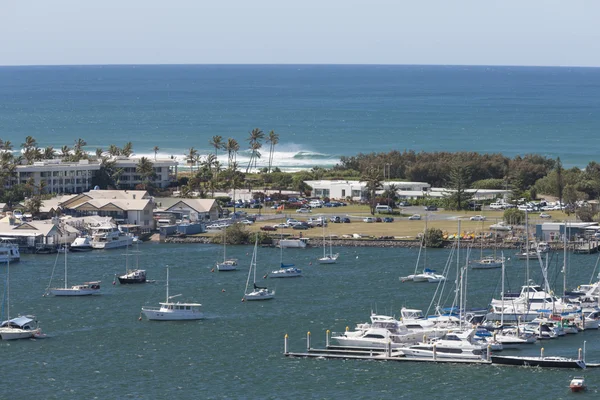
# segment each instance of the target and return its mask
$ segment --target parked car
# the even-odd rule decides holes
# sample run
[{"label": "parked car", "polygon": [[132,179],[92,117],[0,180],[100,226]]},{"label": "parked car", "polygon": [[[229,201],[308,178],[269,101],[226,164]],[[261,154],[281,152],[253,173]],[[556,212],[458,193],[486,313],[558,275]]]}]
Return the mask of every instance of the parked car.
[{"label": "parked car", "polygon": [[390,223],[394,221],[394,218],[392,217],[385,217],[384,219],[383,217],[383,222],[386,223]]},{"label": "parked car", "polygon": [[351,222],[350,218],[346,217],[343,217],[341,220],[342,223],[351,223]]},{"label": "parked car", "polygon": [[277,229],[277,227],[275,226],[265,225],[260,227],[260,230],[267,231],[276,231]]},{"label": "parked car", "polygon": [[290,224],[286,223],[280,223],[272,226],[277,229],[278,228],[290,228],[291,226]]},{"label": "parked car", "polygon": [[334,216],[330,217],[330,222],[336,223],[340,223],[341,222],[341,218],[338,216]]},{"label": "parked car", "polygon": [[292,227],[292,229],[299,230],[307,230],[309,227],[309,225],[304,222],[300,222],[302,223],[297,224]]},{"label": "parked car", "polygon": [[255,222],[248,219],[244,219],[244,220],[239,221],[239,223],[249,225],[251,225]]},{"label": "parked car", "polygon": [[437,206],[434,205],[424,206],[425,211],[436,211],[438,210]]},{"label": "parked car", "polygon": [[553,217],[549,214],[545,213],[540,213],[539,217],[541,218],[548,219],[552,218]]},{"label": "parked car", "polygon": [[365,217],[363,220],[363,222],[367,223],[371,223],[375,222],[375,218],[371,217]]},{"label": "parked car", "polygon": [[413,215],[412,215],[407,219],[412,220],[421,220],[421,216],[419,214],[415,214]]},{"label": "parked car", "polygon": [[256,203],[255,204],[251,204],[250,207],[250,208],[255,209],[261,209],[263,208],[262,204]]},{"label": "parked car", "polygon": [[477,215],[470,217],[470,220],[473,221],[485,221],[486,219],[486,217],[482,215]]},{"label": "parked car", "polygon": [[383,221],[382,218],[378,217],[376,217],[375,220],[375,222],[382,222]]},{"label": "parked car", "polygon": [[296,210],[296,213],[310,213],[312,212],[310,208],[300,208]]}]

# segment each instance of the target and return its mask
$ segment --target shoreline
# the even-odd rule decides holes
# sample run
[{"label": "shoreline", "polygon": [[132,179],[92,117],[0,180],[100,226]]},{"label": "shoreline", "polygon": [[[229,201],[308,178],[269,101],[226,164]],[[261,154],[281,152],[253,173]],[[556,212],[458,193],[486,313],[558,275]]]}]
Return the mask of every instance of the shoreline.
[{"label": "shoreline", "polygon": [[[331,239],[332,247],[368,247],[391,248],[419,248],[421,241],[416,240],[381,238],[382,239],[372,238],[369,239],[361,238],[355,239]],[[522,244],[518,242],[495,243],[485,243],[483,244],[466,240],[461,242],[461,246],[465,248],[469,247],[473,250],[485,249],[486,250],[519,250]],[[194,244],[212,244],[212,237],[204,236],[190,236],[185,238],[179,237],[169,237],[160,241],[161,243]],[[325,241],[321,238],[310,238],[307,247],[316,248],[322,248]],[[564,250],[563,242],[555,242],[550,244],[553,250]],[[444,241],[440,249],[451,249],[454,245],[455,241]],[[278,240],[274,239],[272,244],[263,244],[262,247],[276,247],[278,244]],[[567,244],[567,250],[572,251],[574,242]],[[324,245],[329,245],[328,239]],[[253,244],[242,244],[248,246]],[[227,244],[233,246],[237,246],[234,244]]]}]

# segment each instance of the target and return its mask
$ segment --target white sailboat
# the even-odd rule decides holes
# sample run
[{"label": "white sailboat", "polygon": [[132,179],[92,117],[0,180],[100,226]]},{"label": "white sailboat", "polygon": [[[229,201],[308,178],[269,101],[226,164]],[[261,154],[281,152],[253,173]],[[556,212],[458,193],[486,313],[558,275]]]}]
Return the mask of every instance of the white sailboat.
[{"label": "white sailboat", "polygon": [[[55,296],[84,296],[96,294],[100,293],[100,281],[85,282],[85,283],[78,285],[74,285],[70,287],[68,285],[67,273],[68,269],[68,264],[67,260],[68,256],[68,251],[64,251],[64,287],[60,288],[48,288],[46,294],[51,294]],[[58,261],[58,254],[57,259]]]},{"label": "white sailboat", "polygon": [[319,264],[335,264],[339,256],[339,253],[335,253],[335,255],[332,251],[332,247],[331,234],[329,237],[329,254],[327,254],[327,247],[325,237],[325,224],[323,224],[323,257],[318,259]]},{"label": "white sailboat", "polygon": [[[261,287],[256,285],[257,252],[258,244],[258,234],[255,241],[255,244],[246,284],[245,292],[243,300],[248,301],[268,300],[274,298],[275,294],[274,290],[270,291],[265,287]],[[251,276],[253,276],[253,287],[249,289],[249,284]]]},{"label": "white sailboat", "polygon": [[218,271],[233,271],[237,269],[237,259],[227,259],[227,255],[226,250],[227,246],[226,235],[227,228],[223,228],[223,262],[219,263],[219,262],[216,263],[216,267]]},{"label": "white sailboat", "polygon": [[296,268],[294,264],[283,264],[283,247],[280,247],[280,269],[272,271],[269,275],[270,278],[285,278],[298,277],[302,276],[302,270]]},{"label": "white sailboat", "polygon": [[166,301],[159,303],[161,307],[142,307],[141,311],[146,316],[148,320],[168,321],[183,320],[198,320],[204,318],[201,308],[202,305],[198,303],[177,303],[170,301],[174,298],[181,296],[180,294],[169,296],[169,267],[167,267],[166,294]]},{"label": "white sailboat", "polygon": [[42,337],[43,335],[34,316],[21,316],[11,319],[10,314],[10,259],[7,262],[6,297],[6,301],[7,319],[0,324],[0,338],[3,340],[11,340]]},{"label": "white sailboat", "polygon": [[[427,269],[427,249],[426,245],[427,223],[427,218],[425,221],[425,229],[422,235],[422,239],[420,245],[417,261],[415,266],[415,270],[413,274],[399,278],[401,282],[405,282],[409,281],[416,282],[421,282],[438,283],[446,280],[445,276],[441,274],[437,274],[435,270]],[[424,255],[424,262],[425,266],[422,273],[417,272],[418,269],[422,250]]]}]

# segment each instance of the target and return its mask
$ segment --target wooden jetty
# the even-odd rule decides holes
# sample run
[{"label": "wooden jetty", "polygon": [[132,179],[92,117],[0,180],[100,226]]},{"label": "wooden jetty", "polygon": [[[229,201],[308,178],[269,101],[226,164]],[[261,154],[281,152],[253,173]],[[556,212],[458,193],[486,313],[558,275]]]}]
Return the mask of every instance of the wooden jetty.
[{"label": "wooden jetty", "polygon": [[581,254],[591,254],[596,253],[599,251],[600,247],[600,242],[596,241],[593,241],[589,240],[591,241],[581,242],[576,242],[574,245],[574,253]]},{"label": "wooden jetty", "polygon": [[329,346],[329,329],[326,335],[326,349],[311,348],[311,333],[307,332],[307,348],[305,352],[290,352],[288,349],[288,334],[285,335],[284,344],[284,356],[289,357],[311,358],[332,359],[352,359],[403,362],[401,361],[422,362],[451,363],[482,364],[491,364],[491,352],[488,350],[487,358],[475,359],[466,359],[442,357],[437,357],[435,351],[432,357],[407,357],[400,351],[391,348],[391,344],[385,348],[363,348],[336,346]]},{"label": "wooden jetty", "polygon": [[[486,358],[476,359],[468,359],[441,357],[437,357],[434,350],[433,357],[406,357],[401,350],[393,349],[390,342],[385,348],[364,348],[341,346],[334,346],[329,344],[329,330],[326,331],[326,347],[322,349],[311,347],[311,333],[308,331],[306,340],[307,348],[305,352],[290,352],[288,346],[288,335],[286,334],[284,340],[284,356],[289,357],[327,359],[348,359],[382,361],[411,362],[455,363],[485,365],[515,365],[544,367],[595,368],[600,367],[599,363],[585,363],[584,358],[585,350],[579,349],[578,359],[569,359],[571,362],[568,366],[557,363],[557,359],[567,359],[562,357],[544,357],[544,350],[542,347],[540,357],[502,357],[492,356],[489,346]],[[503,362],[507,359],[520,361],[518,362]],[[536,364],[531,360],[537,360]]]}]

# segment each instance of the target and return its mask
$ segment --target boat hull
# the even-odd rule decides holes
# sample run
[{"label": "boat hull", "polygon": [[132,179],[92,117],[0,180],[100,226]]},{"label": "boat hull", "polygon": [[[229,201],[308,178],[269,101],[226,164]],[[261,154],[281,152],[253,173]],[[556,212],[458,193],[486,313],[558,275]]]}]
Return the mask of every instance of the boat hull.
[{"label": "boat hull", "polygon": [[70,246],[69,251],[74,252],[88,252],[93,250],[93,248],[91,245],[87,246],[77,246],[73,247],[71,244],[71,248]]},{"label": "boat hull", "polygon": [[195,320],[199,320],[204,318],[203,313],[198,311],[199,312],[168,312],[159,310],[155,310],[142,308],[142,312],[148,320],[159,321],[176,321]]},{"label": "boat hull", "polygon": [[218,271],[233,271],[237,270],[237,263],[223,262],[225,263],[217,263],[217,265],[216,266]]},{"label": "boat hull", "polygon": [[261,289],[245,294],[244,299],[246,301],[255,301],[268,300],[273,299],[275,295],[274,291],[269,291],[265,289]]},{"label": "boat hull", "polygon": [[4,328],[0,328],[0,338],[3,340],[13,340],[33,338],[40,334],[41,331],[39,329],[33,330],[14,328],[6,327]]},{"label": "boat hull", "polygon": [[491,360],[493,364],[520,366],[560,368],[578,368],[585,369],[586,367],[584,361],[580,360],[561,357],[531,357],[491,356]]},{"label": "boat hull", "polygon": [[141,278],[128,278],[118,277],[119,283],[122,284],[139,284],[146,283],[146,279],[145,277]]},{"label": "boat hull", "polygon": [[53,295],[56,296],[87,296],[95,294],[99,292],[98,289],[72,289],[66,288],[68,289],[52,289],[48,292]]}]

